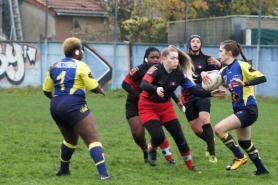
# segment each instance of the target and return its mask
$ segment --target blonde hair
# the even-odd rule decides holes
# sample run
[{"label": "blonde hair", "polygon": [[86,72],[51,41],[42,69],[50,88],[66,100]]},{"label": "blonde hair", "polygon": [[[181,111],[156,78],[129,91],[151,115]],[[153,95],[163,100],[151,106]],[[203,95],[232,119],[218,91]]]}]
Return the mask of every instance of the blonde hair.
[{"label": "blonde hair", "polygon": [[172,45],[169,46],[163,50],[162,55],[163,57],[167,57],[168,56],[170,52],[176,52],[178,53],[179,61],[179,67],[181,71],[183,71],[184,75],[185,73],[187,77],[195,86],[195,83],[193,79],[193,76],[197,76],[194,73],[195,69],[191,59],[188,55],[181,50],[176,47]]},{"label": "blonde hair", "polygon": [[71,38],[68,38],[64,41],[62,46],[65,56],[70,56],[74,53],[72,52],[77,49],[78,50],[80,49],[81,43],[80,39],[73,37],[69,37]]}]

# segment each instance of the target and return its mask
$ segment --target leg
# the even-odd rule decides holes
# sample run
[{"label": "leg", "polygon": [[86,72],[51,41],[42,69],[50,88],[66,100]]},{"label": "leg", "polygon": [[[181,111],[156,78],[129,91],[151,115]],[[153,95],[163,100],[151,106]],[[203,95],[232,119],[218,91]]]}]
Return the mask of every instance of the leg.
[{"label": "leg", "polygon": [[89,148],[90,154],[95,163],[99,173],[101,179],[104,179],[110,177],[107,172],[106,165],[106,161],[105,161],[103,148],[101,143],[100,140],[97,128],[96,123],[92,114],[93,113],[91,113],[73,126],[76,131],[82,138],[87,147]]},{"label": "leg", "polygon": [[148,147],[145,136],[145,132],[144,127],[141,122],[138,115],[133,117],[128,119],[128,121],[133,138],[135,142],[142,150],[144,154],[144,161],[147,162],[148,162],[148,150],[147,152]]},{"label": "leg", "polygon": [[264,174],[268,174],[269,172],[265,167],[259,155],[259,153],[257,149],[253,144],[251,141],[251,126],[248,126],[250,127],[236,129],[236,133],[238,137],[239,141],[238,139],[239,144],[245,151],[249,156],[249,157],[257,168],[257,171],[254,171],[253,174],[255,176]]},{"label": "leg", "polygon": [[162,128],[161,123],[157,120],[150,120],[145,123],[144,126],[148,131],[151,137],[151,145],[149,149],[149,162],[151,166],[156,166],[156,157],[157,151],[156,151],[158,146],[162,144],[165,138],[165,134]]},{"label": "leg", "polygon": [[241,165],[245,164],[247,160],[246,156],[242,153],[235,141],[233,137],[227,132],[234,129],[237,129],[241,127],[241,123],[237,116],[234,114],[230,116],[221,121],[216,125],[214,130],[217,136],[233,153],[235,157],[234,161],[229,165],[226,168],[226,170],[235,170],[241,166]]},{"label": "leg", "polygon": [[162,153],[164,156],[168,164],[173,165],[175,165],[175,162],[173,158],[172,159],[172,154],[170,146],[170,143],[166,135],[165,134],[165,138],[163,142],[159,147],[161,148],[162,152]]},{"label": "leg", "polygon": [[192,158],[188,144],[185,138],[179,121],[177,120],[179,119],[175,119],[164,124],[164,126],[167,130],[172,136],[175,141],[176,144],[185,163],[188,169],[198,173],[200,173],[200,171],[194,166]]},{"label": "leg", "polygon": [[70,126],[58,126],[60,131],[62,134],[64,138],[64,140],[62,144],[61,145],[61,149],[60,160],[61,158],[60,168],[56,173],[57,176],[65,175],[69,175],[70,173],[69,168],[70,160],[75,150],[78,140],[79,136],[77,132]]}]

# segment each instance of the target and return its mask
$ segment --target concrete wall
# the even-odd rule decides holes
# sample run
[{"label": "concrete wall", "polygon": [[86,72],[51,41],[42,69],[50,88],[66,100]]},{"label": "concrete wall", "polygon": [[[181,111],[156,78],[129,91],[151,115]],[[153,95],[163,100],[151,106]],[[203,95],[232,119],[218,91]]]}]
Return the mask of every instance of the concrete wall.
[{"label": "concrete wall", "polygon": [[[20,5],[21,21],[22,22],[23,36],[25,41],[39,41],[41,36],[44,38],[45,32],[45,11],[27,2],[23,1]],[[53,16],[49,15],[48,18],[48,37],[52,37],[55,33],[55,20]]]},{"label": "concrete wall", "polygon": [[[50,65],[64,58],[62,47],[62,42],[49,42],[47,45],[47,55],[45,55],[45,49],[44,42],[8,42],[0,41],[0,87],[4,88],[17,87],[25,87],[29,85],[34,86],[41,86],[44,80],[45,75]],[[114,48],[112,43],[97,43],[87,42],[83,43],[84,55],[83,61],[89,65],[95,77],[103,87],[104,85],[106,89],[114,89],[121,88],[122,81],[132,67],[142,64],[145,51],[149,46],[153,46],[161,50],[168,45],[129,44],[125,43],[118,43],[116,47],[115,58],[114,55]],[[257,86],[257,95],[270,96],[278,96],[278,46],[262,46],[260,53],[260,60],[257,64],[257,50],[256,46],[243,46],[243,50],[247,58],[252,61],[253,66],[266,75],[267,82]],[[206,54],[217,58],[219,46],[203,46],[202,51]],[[185,50],[183,46],[180,49]]]}]

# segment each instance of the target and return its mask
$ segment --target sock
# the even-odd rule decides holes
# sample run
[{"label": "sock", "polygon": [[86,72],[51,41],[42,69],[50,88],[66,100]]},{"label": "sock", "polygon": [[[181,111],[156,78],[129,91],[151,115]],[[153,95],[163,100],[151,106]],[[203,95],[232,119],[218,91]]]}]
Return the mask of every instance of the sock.
[{"label": "sock", "polygon": [[70,145],[72,144],[68,143],[64,140],[61,145],[61,150],[60,159],[61,161],[60,166],[60,170],[64,172],[69,172],[69,168],[70,160],[72,156],[73,152],[74,153],[76,146],[74,145]]},{"label": "sock", "polygon": [[259,152],[258,151],[251,141],[250,142],[249,147],[245,149],[244,149],[249,156],[252,161],[255,165],[257,169],[257,171],[266,171],[267,169],[265,168],[259,155]]},{"label": "sock", "polygon": [[196,136],[197,136],[206,142],[204,135],[204,133],[203,131],[200,135],[196,134]]},{"label": "sock", "polygon": [[107,170],[106,167],[106,162],[104,156],[104,151],[100,142],[94,142],[89,145],[89,151],[91,156],[94,161],[98,171],[101,176],[108,176]]},{"label": "sock", "polygon": [[244,154],[243,154],[238,146],[235,141],[233,137],[228,133],[227,132],[223,138],[221,138],[221,141],[234,153],[235,157],[242,158],[244,157]]},{"label": "sock", "polygon": [[208,124],[203,125],[203,133],[205,140],[207,144],[208,150],[210,154],[210,155],[214,155],[215,157],[215,152],[214,137],[213,131],[210,123]]},{"label": "sock", "polygon": [[157,150],[157,146],[153,145],[152,142],[150,142],[149,151],[156,151]]},{"label": "sock", "polygon": [[167,162],[168,161],[172,160],[172,155],[169,141],[166,135],[164,141],[159,147],[161,148],[162,152],[162,153],[164,156]]},{"label": "sock", "polygon": [[180,152],[181,155],[188,169],[191,170],[193,165],[193,161],[191,156],[190,151],[186,152]]}]

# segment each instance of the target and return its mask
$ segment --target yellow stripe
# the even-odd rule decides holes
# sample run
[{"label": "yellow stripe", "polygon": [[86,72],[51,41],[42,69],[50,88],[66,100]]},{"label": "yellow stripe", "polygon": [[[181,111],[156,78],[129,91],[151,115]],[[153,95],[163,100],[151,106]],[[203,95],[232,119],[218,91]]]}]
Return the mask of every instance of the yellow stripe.
[{"label": "yellow stripe", "polygon": [[256,151],[248,152],[248,154],[252,155],[250,154],[258,153],[258,150],[254,150]]},{"label": "yellow stripe", "polygon": [[223,142],[227,139],[228,135],[228,133],[225,133],[223,138],[221,138],[221,142],[222,140]]},{"label": "yellow stripe", "polygon": [[93,147],[99,146],[102,147],[102,144],[99,142],[94,142],[88,145],[90,146],[88,147],[90,151]]},{"label": "yellow stripe", "polygon": [[239,146],[235,144],[233,139],[231,140],[229,140],[223,143],[226,145],[230,143],[234,143],[236,147],[237,146]]},{"label": "yellow stripe", "polygon": [[67,161],[66,161],[61,158],[60,159],[61,161],[67,163],[71,162],[69,161],[71,160]]},{"label": "yellow stripe", "polygon": [[97,166],[100,164],[104,163],[105,161],[104,153],[102,153],[103,160],[95,164]]},{"label": "yellow stripe", "polygon": [[253,146],[253,143],[251,141],[251,146],[245,150],[247,152],[251,150]]},{"label": "yellow stripe", "polygon": [[63,143],[63,144],[69,148],[74,149],[76,148],[76,145],[73,145],[69,143],[64,140]]}]

